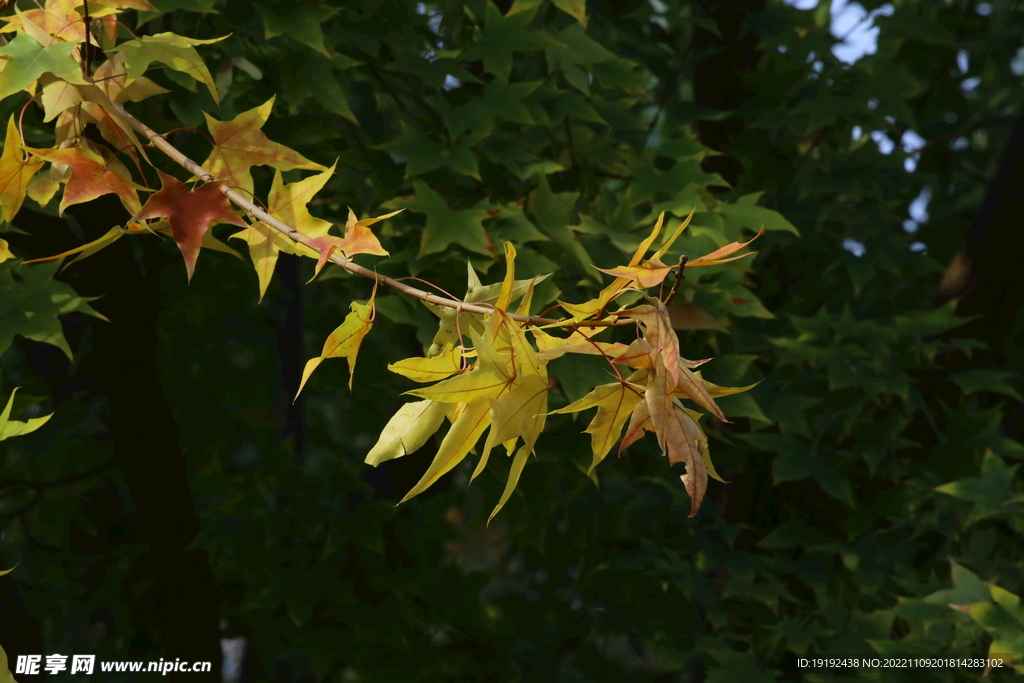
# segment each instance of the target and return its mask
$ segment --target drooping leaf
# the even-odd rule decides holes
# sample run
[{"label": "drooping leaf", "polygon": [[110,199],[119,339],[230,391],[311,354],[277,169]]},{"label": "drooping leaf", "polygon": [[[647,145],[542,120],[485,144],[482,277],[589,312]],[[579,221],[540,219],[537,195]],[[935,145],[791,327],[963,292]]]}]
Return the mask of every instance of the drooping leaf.
[{"label": "drooping leaf", "polygon": [[0,156],[0,217],[5,222],[11,222],[20,209],[26,195],[29,182],[42,166],[42,162],[24,152],[21,148],[22,142],[13,113],[8,122],[2,156]]},{"label": "drooping leaf", "polygon": [[249,227],[234,211],[231,204],[219,187],[223,184],[219,181],[207,183],[191,191],[180,181],[158,170],[163,187],[152,196],[130,222],[154,218],[167,218],[171,227],[172,235],[184,258],[188,277],[191,281],[204,236],[213,223],[227,223],[243,227]]},{"label": "drooping leaf", "polygon": [[752,255],[753,252],[730,258],[725,258],[747,246],[763,234],[764,228],[762,227],[756,235],[746,242],[741,243],[737,242],[733,242],[710,253],[692,260],[688,260],[684,267],[702,267],[716,265],[746,257]]},{"label": "drooping leaf", "polygon": [[349,389],[351,389],[358,352],[363,339],[372,327],[376,287],[366,305],[354,301],[350,305],[350,312],[341,325],[330,334],[324,345],[321,355],[309,360],[305,366],[296,397],[300,394],[311,373],[327,358],[346,357],[349,369]]},{"label": "drooping leaf", "polygon": [[26,261],[26,263],[46,262],[64,258],[68,256],[77,256],[64,265],[66,267],[76,260],[84,259],[111,244],[130,232],[149,232],[138,223],[130,224],[129,229],[124,231],[119,225],[112,228],[100,238],[58,254]]},{"label": "drooping leaf", "polygon": [[418,382],[429,382],[442,380],[459,371],[462,358],[462,353],[460,349],[449,344],[445,346],[437,356],[426,358],[408,358],[388,365],[389,370]]},{"label": "drooping leaf", "polygon": [[385,426],[377,442],[366,456],[365,463],[375,467],[381,463],[416,451],[434,434],[441,425],[445,416],[445,404],[425,400],[404,404]]},{"label": "drooping leaf", "polygon": [[400,503],[405,502],[433,485],[438,479],[460,463],[479,440],[489,423],[490,406],[486,398],[469,403],[454,422],[442,441],[431,464],[418,482],[403,498]]},{"label": "drooping leaf", "polygon": [[643,398],[642,387],[633,386],[627,383],[613,383],[599,386],[583,398],[563,408],[551,412],[554,413],[572,413],[596,407],[597,412],[585,431],[591,434],[593,458],[592,463],[588,471],[588,476],[606,456],[620,436],[624,425],[636,406]]}]

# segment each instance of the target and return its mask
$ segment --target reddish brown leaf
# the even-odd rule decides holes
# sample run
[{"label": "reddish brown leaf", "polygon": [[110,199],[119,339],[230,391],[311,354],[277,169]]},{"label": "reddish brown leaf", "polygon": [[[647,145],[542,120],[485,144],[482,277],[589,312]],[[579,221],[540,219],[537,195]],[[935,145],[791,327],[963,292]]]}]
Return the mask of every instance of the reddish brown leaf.
[{"label": "reddish brown leaf", "polygon": [[184,258],[189,281],[193,274],[204,235],[213,223],[228,223],[243,227],[249,227],[234,211],[229,201],[220,190],[220,180],[205,184],[192,191],[176,179],[158,170],[163,187],[151,197],[130,222],[154,218],[167,218],[171,226],[172,235]]}]

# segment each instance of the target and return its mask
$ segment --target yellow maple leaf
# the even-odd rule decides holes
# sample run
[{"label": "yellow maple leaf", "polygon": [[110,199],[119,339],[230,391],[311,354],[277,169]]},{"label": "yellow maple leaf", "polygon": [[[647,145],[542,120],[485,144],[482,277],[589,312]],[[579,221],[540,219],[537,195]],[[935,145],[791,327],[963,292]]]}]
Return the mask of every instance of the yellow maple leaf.
[{"label": "yellow maple leaf", "polygon": [[444,347],[439,355],[433,357],[409,358],[387,365],[389,370],[418,382],[429,382],[441,380],[459,371],[461,366],[462,356],[461,349],[449,344]]},{"label": "yellow maple leaf", "polygon": [[593,456],[592,463],[587,473],[588,477],[600,462],[604,459],[621,434],[623,426],[638,403],[643,400],[642,387],[622,382],[618,382],[599,386],[582,398],[565,407],[551,412],[556,413],[573,413],[597,407],[597,411],[584,433],[590,433]]},{"label": "yellow maple leaf", "polygon": [[225,180],[228,186],[243,190],[250,196],[254,190],[250,171],[251,166],[266,165],[281,171],[300,169],[323,171],[327,170],[325,166],[311,161],[287,147],[270,140],[261,129],[270,116],[276,95],[263,104],[240,114],[230,121],[222,122],[204,113],[209,131],[214,139],[215,147],[202,166],[216,178]]},{"label": "yellow maple leaf", "polygon": [[297,398],[312,372],[327,358],[346,357],[350,373],[349,386],[351,391],[354,370],[359,349],[363,339],[372,327],[376,285],[367,304],[355,302],[350,303],[350,311],[343,323],[330,334],[324,345],[321,355],[309,360],[304,368],[299,388],[296,394]]},{"label": "yellow maple leaf", "polygon": [[413,452],[422,446],[439,428],[445,416],[445,404],[426,400],[404,404],[388,422],[375,445],[366,456],[365,463],[375,467],[381,463]]},{"label": "yellow maple leaf", "polygon": [[3,152],[0,158],[0,217],[5,222],[11,222],[20,209],[26,195],[28,183],[43,165],[42,160],[26,154],[21,147],[22,141],[12,113],[8,122]]}]

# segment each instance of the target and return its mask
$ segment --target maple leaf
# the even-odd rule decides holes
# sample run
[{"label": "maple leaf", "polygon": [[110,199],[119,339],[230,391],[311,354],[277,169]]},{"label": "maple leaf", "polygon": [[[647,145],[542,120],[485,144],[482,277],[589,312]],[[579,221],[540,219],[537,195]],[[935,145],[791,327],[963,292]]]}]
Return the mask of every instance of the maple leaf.
[{"label": "maple leaf", "polygon": [[45,207],[60,188],[60,182],[50,177],[50,174],[36,174],[28,183],[26,188],[27,196],[39,204],[40,207]]},{"label": "maple leaf", "polygon": [[365,463],[375,467],[381,463],[416,451],[434,434],[441,425],[445,416],[445,404],[425,400],[405,404],[397,411],[384,428],[377,442],[366,456]]},{"label": "maple leaf", "polygon": [[350,305],[350,312],[341,325],[330,334],[324,345],[321,355],[309,360],[304,368],[299,388],[296,394],[297,398],[311,374],[325,359],[344,356],[347,360],[350,374],[349,389],[351,389],[358,352],[363,339],[372,327],[376,284],[369,300],[365,305],[354,301]]},{"label": "maple leaf", "polygon": [[637,287],[645,289],[660,284],[674,267],[666,265],[659,260],[653,259],[637,266],[621,266],[611,269],[596,269],[615,277],[628,281]]},{"label": "maple leaf", "polygon": [[536,327],[531,329],[538,346],[538,354],[540,358],[548,361],[556,359],[567,353],[575,353],[589,355],[604,355],[615,358],[627,352],[629,347],[620,342],[610,343],[593,341],[593,337],[609,328],[598,328],[588,333],[578,329],[566,338],[555,337]]},{"label": "maple leaf", "polygon": [[553,4],[561,10],[569,14],[578,20],[584,27],[587,26],[588,20],[586,13],[585,0],[553,0]]},{"label": "maple leaf", "polygon": [[158,62],[185,74],[206,85],[214,101],[219,104],[219,97],[214,80],[194,46],[213,43],[223,40],[228,36],[206,40],[189,38],[172,33],[166,32],[161,34],[143,36],[108,49],[107,52],[123,52],[127,78],[134,80],[142,76],[151,63]]},{"label": "maple leaf", "polygon": [[[308,236],[326,235],[332,223],[313,217],[305,207],[316,193],[320,191],[334,172],[335,165],[328,170],[293,183],[284,184],[280,170],[276,171],[269,196],[267,210],[271,215]],[[257,274],[261,301],[264,296],[275,269],[279,253],[283,252],[316,257],[316,253],[311,249],[295,242],[263,222],[259,221],[248,228],[230,237],[245,239],[249,247],[250,256]]]},{"label": "maple leaf", "polygon": [[3,152],[0,158],[0,217],[5,222],[10,223],[20,209],[25,198],[29,181],[42,166],[42,162],[26,155],[21,148],[22,141],[13,114],[8,122]]},{"label": "maple leaf", "polygon": [[[11,345],[15,336],[19,335],[28,339],[57,346],[72,360],[73,354],[63,333],[59,316],[75,311],[107,320],[88,304],[96,298],[81,297],[66,283],[54,280],[58,264],[27,267],[15,264],[8,264],[0,269],[0,354],[4,353]],[[17,280],[14,276],[17,268]]]},{"label": "maple leaf", "polygon": [[413,180],[414,196],[407,199],[392,200],[383,206],[390,208],[397,206],[426,214],[426,223],[421,236],[421,246],[417,257],[421,258],[427,255],[447,250],[452,244],[456,244],[468,250],[491,257],[495,256],[492,245],[482,224],[489,216],[486,210],[478,209],[464,209],[454,210],[450,208],[447,201],[421,180]]},{"label": "maple leaf", "polygon": [[596,407],[597,411],[584,433],[591,433],[593,458],[592,463],[587,473],[588,477],[600,462],[604,459],[621,434],[623,426],[639,402],[643,400],[642,387],[623,382],[618,382],[599,386],[581,399],[551,413],[573,413]]},{"label": "maple leaf", "polygon": [[92,123],[96,125],[104,139],[116,147],[134,146],[146,158],[145,150],[140,144],[133,130],[114,105],[141,101],[155,95],[169,92],[146,77],[130,78],[124,66],[124,53],[116,53],[97,69],[93,78],[94,84],[78,85],[44,76],[39,81],[43,85],[41,98],[45,111],[44,122],[57,118],[57,142],[81,133],[85,123]]},{"label": "maple leaf", "polygon": [[506,487],[488,522],[498,513],[513,493],[526,462],[545,424],[547,399],[551,384],[547,377],[546,366],[528,342],[525,332],[506,312],[515,296],[514,261],[516,253],[512,243],[505,243],[506,273],[497,294],[494,312],[485,319],[481,331],[469,330],[477,361],[469,371],[444,380],[430,387],[414,390],[407,393],[440,403],[454,404],[455,409],[448,412],[455,420],[427,471],[401,502],[409,499],[425,490],[465,458],[489,425],[490,431],[472,479],[484,469],[492,448],[501,442],[511,455],[519,438],[524,442],[515,454]]},{"label": "maple leaf", "polygon": [[462,350],[450,344],[445,346],[439,354],[433,357],[415,358],[410,358],[402,360],[387,366],[389,370],[417,382],[425,382],[438,381],[448,377],[460,370],[462,358]]},{"label": "maple leaf", "polygon": [[684,266],[688,268],[693,267],[702,267],[716,265],[753,255],[753,252],[730,258],[724,258],[747,246],[759,237],[764,233],[764,227],[762,226],[756,235],[745,243],[734,242],[706,255],[700,257],[689,261]]},{"label": "maple leaf", "polygon": [[444,437],[432,462],[417,484],[404,496],[400,503],[404,502],[424,491],[463,460],[479,439],[489,424],[490,408],[488,400],[477,400],[466,405]]},{"label": "maple leaf", "polygon": [[[582,320],[595,314],[602,310],[617,296],[630,286],[631,280],[625,277],[616,277],[614,281],[603,289],[597,298],[581,304],[575,304],[559,301],[559,305],[571,315],[574,320]],[[662,229],[665,215],[663,211],[654,226],[650,235],[642,241],[634,255],[626,267],[632,268],[638,265]]]},{"label": "maple leaf", "polygon": [[[679,354],[678,338],[671,325],[667,310],[662,302],[656,300],[654,305],[643,305],[617,314],[641,321],[645,328],[644,340],[650,349],[648,353],[649,361],[642,364],[634,364],[627,362],[632,354],[628,353],[615,360],[636,366],[652,368],[663,367],[668,379],[668,385],[713,413],[720,420],[728,422],[721,411],[708,392],[702,380],[691,371]],[[635,342],[634,352],[643,347]]]},{"label": "maple leaf", "polygon": [[15,388],[12,392],[4,409],[0,413],[0,441],[17,436],[23,435],[35,431],[45,424],[52,416],[52,414],[36,418],[31,419],[26,422],[13,421],[9,419],[13,407],[15,395],[18,388]]},{"label": "maple leaf", "polygon": [[[126,230],[118,226],[112,227],[107,233],[95,240],[52,256],[39,258],[24,262],[29,263],[45,262],[56,260],[71,256],[76,258],[64,264],[64,269],[75,261],[85,259],[111,244],[127,234],[149,233],[160,231],[152,226],[146,227],[138,223],[131,223]],[[167,230],[171,229],[168,224]]]},{"label": "maple leaf", "polygon": [[[8,24],[0,31],[5,32],[17,31],[26,33],[43,45],[48,45],[56,41],[64,41],[79,42],[85,40],[85,26],[82,14],[69,7],[67,0],[47,0],[44,7],[23,12],[15,6],[15,15],[2,18]],[[116,12],[114,8],[93,6],[90,10],[90,19],[106,22],[113,19]],[[90,37],[90,43],[99,46],[94,30]]]},{"label": "maple leaf", "polygon": [[305,2],[303,3],[286,3],[278,9],[273,10],[263,5],[257,5],[257,9],[263,19],[265,30],[265,38],[268,40],[280,35],[285,35],[327,56],[331,56],[324,44],[323,23],[339,11],[335,8],[331,8],[315,3]]},{"label": "maple leaf", "polygon": [[563,47],[564,45],[543,33],[530,29],[529,25],[536,11],[523,11],[514,15],[504,16],[494,3],[488,2],[486,6],[483,27],[478,41],[462,53],[461,60],[483,59],[484,70],[500,78],[507,80],[512,68],[514,52],[537,50],[552,47]]},{"label": "maple leaf", "polygon": [[694,214],[691,210],[689,215],[651,258],[642,265],[641,261],[661,231],[664,222],[665,212],[661,212],[649,236],[643,240],[627,265],[609,269],[597,269],[615,276],[615,280],[601,291],[598,297],[582,304],[575,304],[559,301],[559,305],[571,315],[574,320],[582,320],[593,315],[606,308],[611,301],[631,286],[646,288],[661,283],[673,267],[666,266],[660,260],[690,223]]},{"label": "maple leaf", "polygon": [[325,171],[327,167],[309,160],[287,147],[268,139],[261,129],[270,116],[276,96],[273,96],[263,104],[240,114],[230,121],[222,122],[204,113],[209,131],[214,139],[215,147],[203,165],[209,173],[226,182],[229,187],[240,188],[251,194],[253,190],[253,184],[249,168],[258,165],[269,165],[280,171],[303,169]]},{"label": "maple leaf", "polygon": [[340,251],[347,259],[359,254],[367,254],[383,256],[390,255],[381,246],[375,235],[369,230],[369,226],[399,213],[401,210],[373,218],[357,220],[353,211],[349,208],[349,215],[346,225],[344,237],[324,236],[307,240],[305,244],[320,251],[314,274],[314,279],[335,250]]},{"label": "maple leaf", "polygon": [[71,175],[67,182],[59,208],[61,214],[69,206],[90,201],[105,194],[116,194],[129,212],[138,212],[140,207],[137,191],[147,189],[132,181],[127,170],[116,158],[106,159],[88,145],[59,149],[42,149],[26,148],[32,155],[55,164],[65,164],[71,171]]},{"label": "maple leaf", "polygon": [[81,67],[72,55],[76,42],[54,42],[44,46],[26,33],[20,33],[8,44],[0,47],[0,57],[6,57],[6,63],[0,75],[0,101],[9,96],[32,85],[43,73],[49,73],[68,82],[85,84],[81,74]]},{"label": "maple leaf", "polygon": [[[436,355],[447,343],[458,344],[462,343],[457,334],[457,316],[464,330],[482,331],[483,315],[462,311],[460,315],[455,309],[423,302],[440,320],[439,328],[426,355],[431,356]],[[467,260],[468,279],[466,292],[462,299],[468,303],[484,304],[496,302],[504,283],[482,284],[471,262]],[[512,290],[512,302],[522,298],[519,313],[525,315],[535,286],[549,277],[550,273],[535,276],[527,280],[514,280]]]},{"label": "maple leaf", "polygon": [[180,181],[158,170],[162,186],[132,218],[129,223],[152,218],[168,218],[172,234],[184,258],[189,282],[193,274],[197,258],[205,235],[212,223],[228,223],[244,227],[249,227],[234,211],[230,202],[220,190],[221,181],[214,181],[203,185],[191,191]]}]

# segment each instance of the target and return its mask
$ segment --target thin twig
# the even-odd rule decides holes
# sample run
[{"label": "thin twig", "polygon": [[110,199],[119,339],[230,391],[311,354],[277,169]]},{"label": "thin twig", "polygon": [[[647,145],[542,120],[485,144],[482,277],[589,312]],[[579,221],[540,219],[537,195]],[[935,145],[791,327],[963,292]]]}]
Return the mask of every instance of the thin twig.
[{"label": "thin twig", "polygon": [[[335,251],[330,255],[329,260],[350,272],[367,278],[400,292],[437,305],[478,314],[491,313],[488,308],[442,297],[410,286],[357,264]],[[157,133],[126,111],[121,105],[114,103],[115,109],[134,130],[141,134],[177,164],[205,182],[213,182],[217,179],[197,163],[186,156]],[[231,201],[250,215],[293,240],[319,253],[319,249],[306,243],[309,238],[291,226],[274,217],[245,198],[234,189],[222,184],[219,189]],[[531,325],[561,326],[566,328],[623,326],[635,324],[630,320],[596,320],[579,322],[563,319],[553,319],[509,313],[509,318]]]},{"label": "thin twig", "polygon": [[681,283],[684,278],[684,271],[686,263],[688,259],[688,255],[681,255],[678,265],[678,270],[674,273],[675,279],[668,295],[662,302],[667,306],[672,300],[676,294]]}]

